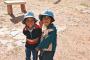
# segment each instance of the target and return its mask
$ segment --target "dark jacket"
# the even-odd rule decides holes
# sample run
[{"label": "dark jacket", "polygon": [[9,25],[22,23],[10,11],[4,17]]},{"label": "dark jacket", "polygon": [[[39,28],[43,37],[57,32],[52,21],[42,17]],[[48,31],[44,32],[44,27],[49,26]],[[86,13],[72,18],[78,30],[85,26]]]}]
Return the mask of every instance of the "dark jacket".
[{"label": "dark jacket", "polygon": [[30,44],[29,45],[27,40],[26,41],[26,47],[30,47],[33,48],[37,46],[39,44],[40,40],[40,39],[42,32],[41,28],[37,25],[35,24],[33,27],[32,31],[30,33],[29,28],[28,30],[26,26],[23,30],[23,33],[26,37],[26,39],[30,39],[34,40],[33,39],[39,38],[38,43],[34,44],[35,45]]},{"label": "dark jacket", "polygon": [[49,46],[52,42],[52,51],[55,51],[56,50],[57,40],[56,42],[57,38],[57,32],[56,27],[52,24],[51,23],[48,27],[48,29],[53,29],[53,31],[49,32],[47,37],[43,38],[43,39],[40,43],[37,48],[42,49],[48,49]]}]

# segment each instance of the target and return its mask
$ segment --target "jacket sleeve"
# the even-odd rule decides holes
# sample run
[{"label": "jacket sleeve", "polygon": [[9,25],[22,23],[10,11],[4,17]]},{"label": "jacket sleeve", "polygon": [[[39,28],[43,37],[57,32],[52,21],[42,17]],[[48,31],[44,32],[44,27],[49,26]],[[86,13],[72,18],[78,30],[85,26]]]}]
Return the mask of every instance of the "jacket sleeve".
[{"label": "jacket sleeve", "polygon": [[41,36],[42,35],[42,31],[41,28],[38,28],[36,35],[36,38]]},{"label": "jacket sleeve", "polygon": [[47,37],[42,40],[37,48],[41,49],[46,48],[48,48],[49,44],[54,42],[56,45],[56,29],[53,30],[55,31],[50,32]]},{"label": "jacket sleeve", "polygon": [[28,30],[27,31],[26,26],[23,30],[23,34],[27,36]]}]

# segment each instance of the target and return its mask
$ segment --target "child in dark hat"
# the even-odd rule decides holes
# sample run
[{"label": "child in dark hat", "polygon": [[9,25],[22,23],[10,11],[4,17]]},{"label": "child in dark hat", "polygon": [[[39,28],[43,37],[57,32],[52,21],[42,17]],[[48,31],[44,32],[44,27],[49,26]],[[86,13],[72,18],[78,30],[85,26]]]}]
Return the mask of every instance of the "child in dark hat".
[{"label": "child in dark hat", "polygon": [[35,50],[35,49],[39,43],[40,42],[40,38],[42,33],[41,29],[36,23],[37,20],[35,18],[33,12],[29,12],[25,14],[24,17],[23,24],[25,24],[25,26],[23,30],[23,33],[26,37],[26,46],[25,44],[26,50],[25,49],[26,53],[26,60],[31,60],[31,53],[32,51],[33,60],[37,60],[38,53],[39,52]]},{"label": "child in dark hat", "polygon": [[41,40],[40,44],[36,47],[36,50],[41,50],[40,56],[40,60],[53,60],[54,52],[55,54],[56,47],[57,43],[56,45],[57,35],[57,30],[54,24],[52,23],[55,21],[54,16],[52,11],[48,10],[47,10],[45,11],[44,12],[44,13],[39,15],[40,23],[40,24],[42,28],[42,33]]}]

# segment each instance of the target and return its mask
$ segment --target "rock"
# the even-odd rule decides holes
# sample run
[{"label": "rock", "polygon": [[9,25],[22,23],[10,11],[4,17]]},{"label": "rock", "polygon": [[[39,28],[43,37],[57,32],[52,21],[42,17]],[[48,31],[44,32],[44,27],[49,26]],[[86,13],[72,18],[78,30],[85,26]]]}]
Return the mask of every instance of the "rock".
[{"label": "rock", "polygon": [[76,6],[76,9],[81,12],[84,13],[86,13],[90,14],[90,7],[82,6]]},{"label": "rock", "polygon": [[90,14],[90,9],[88,8],[83,10],[82,9],[82,13],[86,13]]},{"label": "rock", "polygon": [[17,40],[21,40],[25,39],[25,36],[21,33],[23,32],[18,32],[20,33],[13,37],[13,38]]},{"label": "rock", "polygon": [[10,32],[10,35],[14,37],[19,34],[19,31],[15,30],[14,30]]},{"label": "rock", "polygon": [[16,41],[15,42],[16,46],[20,46],[18,47],[22,46],[25,46],[25,41],[23,40],[18,40]]}]

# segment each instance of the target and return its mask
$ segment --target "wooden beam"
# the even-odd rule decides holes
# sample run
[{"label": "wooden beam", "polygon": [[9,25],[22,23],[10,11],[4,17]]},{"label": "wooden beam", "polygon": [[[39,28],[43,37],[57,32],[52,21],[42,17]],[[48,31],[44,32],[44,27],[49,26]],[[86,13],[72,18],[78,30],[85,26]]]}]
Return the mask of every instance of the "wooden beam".
[{"label": "wooden beam", "polygon": [[11,14],[9,15],[13,14],[12,5],[7,5],[7,10],[8,14]]},{"label": "wooden beam", "polygon": [[26,12],[25,4],[21,4],[20,7],[21,5],[21,10],[23,13],[27,13]]}]

